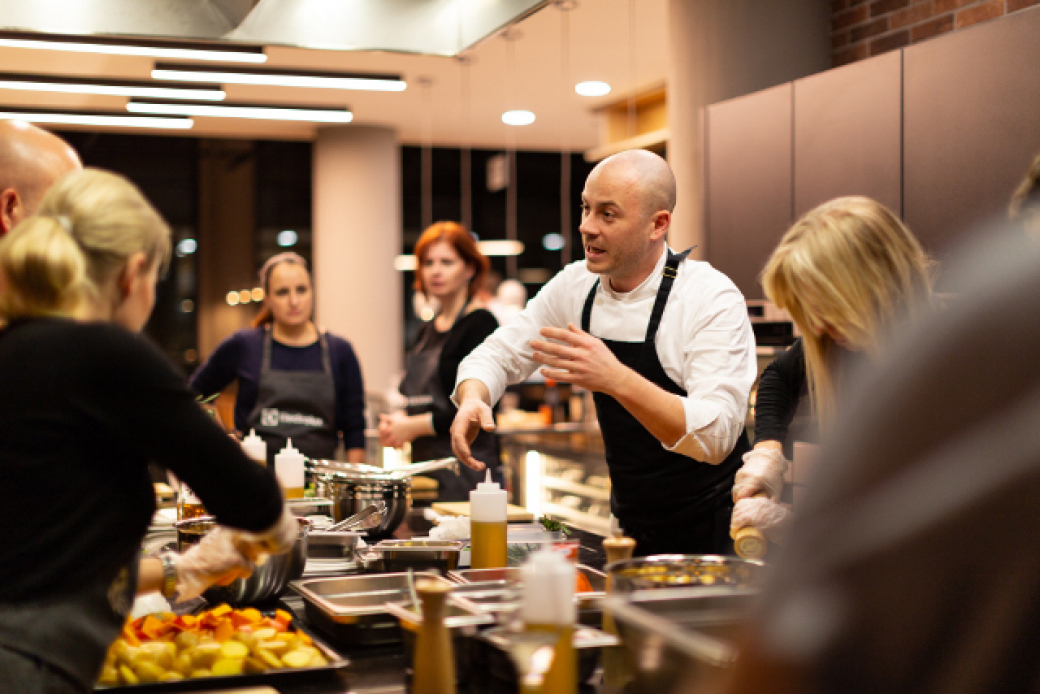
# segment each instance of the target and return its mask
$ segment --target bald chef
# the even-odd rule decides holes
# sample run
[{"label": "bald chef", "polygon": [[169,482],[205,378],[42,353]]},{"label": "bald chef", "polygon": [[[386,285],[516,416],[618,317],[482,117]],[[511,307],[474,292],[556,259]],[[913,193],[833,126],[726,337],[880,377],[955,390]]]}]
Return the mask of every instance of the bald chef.
[{"label": "bald chef", "polygon": [[731,553],[730,526],[732,482],[748,444],[744,428],[749,391],[756,376],[755,343],[743,297],[732,281],[705,262],[695,261],[668,248],[665,241],[676,199],[676,181],[666,161],[647,150],[629,150],[602,160],[589,175],[582,194],[582,237],[586,260],[572,263],[555,276],[511,323],[500,328],[462,362],[453,398],[459,409],[451,428],[452,447],[459,460],[479,470],[484,464],[472,457],[469,446],[479,429],[495,428],[491,406],[509,384],[525,380],[540,364],[543,376],[593,391],[612,484],[611,511],[626,533],[637,541],[636,554],[685,553]]}]

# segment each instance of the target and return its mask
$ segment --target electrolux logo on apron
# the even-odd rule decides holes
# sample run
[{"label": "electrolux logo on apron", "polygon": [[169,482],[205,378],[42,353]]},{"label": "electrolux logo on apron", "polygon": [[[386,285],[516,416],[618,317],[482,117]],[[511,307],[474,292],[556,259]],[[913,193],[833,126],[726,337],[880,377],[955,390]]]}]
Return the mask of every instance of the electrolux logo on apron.
[{"label": "electrolux logo on apron", "polygon": [[325,426],[325,422],[323,418],[316,416],[301,413],[281,411],[276,408],[263,408],[261,411],[261,425],[269,427],[276,427],[282,424],[291,424],[309,427],[320,428]]}]

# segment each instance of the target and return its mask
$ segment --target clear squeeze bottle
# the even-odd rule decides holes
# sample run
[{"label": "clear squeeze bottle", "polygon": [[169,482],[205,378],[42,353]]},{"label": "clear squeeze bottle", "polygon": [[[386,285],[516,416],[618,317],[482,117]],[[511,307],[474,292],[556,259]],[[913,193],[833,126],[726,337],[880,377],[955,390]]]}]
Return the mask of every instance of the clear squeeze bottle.
[{"label": "clear squeeze bottle", "polygon": [[534,553],[523,567],[523,599],[522,614],[525,630],[543,632],[555,636],[554,653],[549,667],[544,673],[541,686],[533,688],[541,694],[576,694],[578,685],[577,659],[573,644],[573,635],[576,612],[574,596],[576,566],[559,553],[547,548]]},{"label": "clear squeeze bottle", "polygon": [[267,463],[267,444],[263,439],[255,434],[255,430],[251,429],[249,435],[243,438],[241,442],[242,449],[249,458],[266,467]]},{"label": "clear squeeze bottle", "polygon": [[470,493],[471,541],[471,567],[475,569],[506,567],[507,562],[507,492],[497,483],[491,481],[489,469],[484,483],[480,483]]},{"label": "clear squeeze bottle", "polygon": [[293,447],[290,437],[284,449],[276,454],[274,459],[276,475],[286,498],[291,499],[303,498],[305,481],[304,464],[304,457],[301,452]]},{"label": "clear squeeze bottle", "polygon": [[451,636],[444,622],[446,601],[450,587],[447,583],[429,580],[420,580],[414,585],[421,605],[422,621],[418,629],[414,654],[413,669],[412,694],[455,694],[456,690],[455,661]]}]

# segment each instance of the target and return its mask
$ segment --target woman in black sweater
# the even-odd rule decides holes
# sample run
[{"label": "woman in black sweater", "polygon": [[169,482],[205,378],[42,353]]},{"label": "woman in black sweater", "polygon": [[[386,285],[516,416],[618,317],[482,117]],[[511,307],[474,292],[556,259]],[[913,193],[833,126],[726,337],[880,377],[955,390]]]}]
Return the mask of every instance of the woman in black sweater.
[{"label": "woman in black sweater", "polygon": [[[408,400],[407,410],[381,417],[379,428],[381,445],[399,447],[410,441],[413,463],[452,456],[449,429],[457,409],[448,397],[454,388],[459,363],[499,326],[497,321],[477,295],[488,269],[488,261],[480,252],[471,235],[459,224],[452,222],[437,222],[425,231],[416,245],[415,253],[417,260],[416,289],[439,302],[440,309],[436,316],[421,329],[408,355],[405,376],[399,389]],[[483,474],[462,466],[458,475],[448,471],[437,471],[429,475],[438,479],[440,501],[468,500],[468,493],[483,478]],[[489,466],[495,479],[500,478],[497,436],[490,432],[481,432],[474,443],[474,454]]]},{"label": "woman in black sweater", "polygon": [[765,266],[761,282],[768,298],[791,315],[803,337],[767,367],[760,380],[756,401],[756,442],[735,478],[732,532],[751,525],[774,537],[787,516],[787,508],[778,503],[787,466],[783,448],[792,443],[792,422],[805,411],[809,439],[815,439],[815,428],[825,429],[833,418],[838,380],[844,364],[856,355],[875,356],[894,321],[928,308],[931,295],[931,263],[915,237],[894,213],[876,201],[863,197],[844,197],[822,204],[799,219],[785,235]]},{"label": "woman in black sweater", "polygon": [[[167,597],[192,598],[213,582],[247,574],[259,551],[285,551],[299,534],[299,526],[285,508],[275,479],[253,461],[200,409],[181,377],[158,351],[139,335],[154,306],[156,279],[170,257],[170,229],[132,184],[115,174],[89,169],[66,174],[44,197],[38,211],[0,241],[0,313],[6,325],[0,332],[0,607],[0,687],[3,691],[92,692],[108,646],[118,636],[137,592],[160,591]],[[186,554],[140,559],[140,546],[156,506],[148,465],[150,461],[164,465],[189,485],[221,523],[241,530],[218,527]]]}]

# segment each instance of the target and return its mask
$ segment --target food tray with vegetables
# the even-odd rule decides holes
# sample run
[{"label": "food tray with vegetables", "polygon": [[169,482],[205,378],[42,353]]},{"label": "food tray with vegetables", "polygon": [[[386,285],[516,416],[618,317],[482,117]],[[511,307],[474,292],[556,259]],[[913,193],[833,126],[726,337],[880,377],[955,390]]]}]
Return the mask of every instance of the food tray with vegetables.
[{"label": "food tray with vegetables", "polygon": [[109,649],[96,690],[139,694],[268,684],[285,677],[296,679],[309,674],[337,671],[346,667],[348,662],[332,649],[296,626],[290,613],[280,609],[266,614],[252,607],[234,609],[224,604],[194,615],[155,614],[127,621],[120,636]]}]

